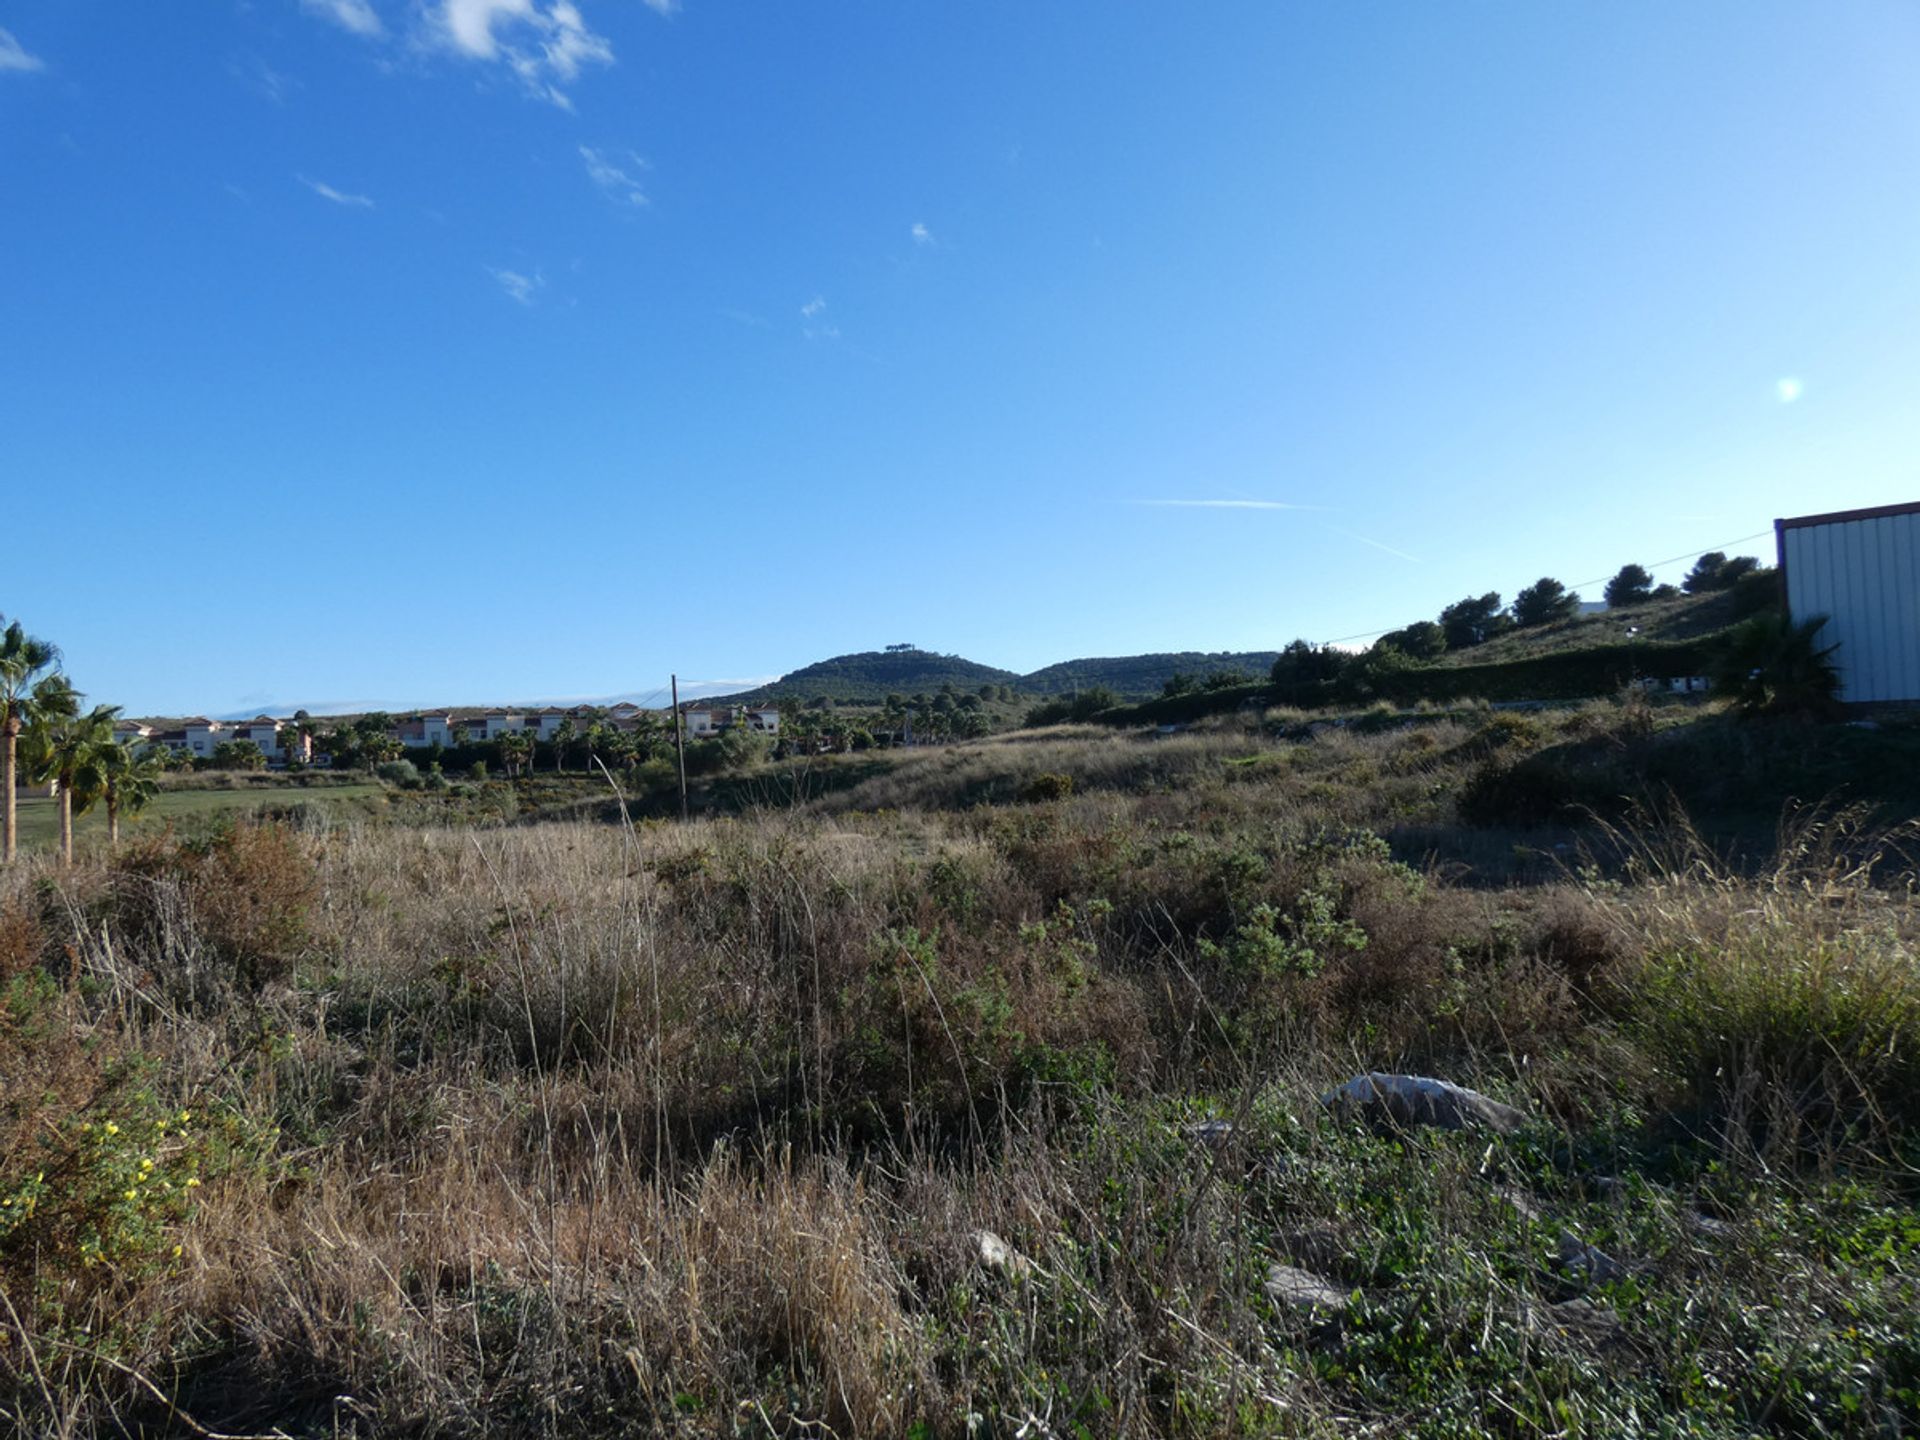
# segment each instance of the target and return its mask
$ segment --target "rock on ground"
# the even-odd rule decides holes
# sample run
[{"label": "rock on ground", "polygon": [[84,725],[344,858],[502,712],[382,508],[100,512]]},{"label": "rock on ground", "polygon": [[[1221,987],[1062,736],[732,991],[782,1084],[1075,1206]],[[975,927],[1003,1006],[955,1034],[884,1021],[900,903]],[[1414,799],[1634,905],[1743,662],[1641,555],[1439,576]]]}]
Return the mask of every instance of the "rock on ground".
[{"label": "rock on ground", "polygon": [[1559,1237],[1557,1258],[1561,1266],[1570,1272],[1600,1283],[1612,1283],[1626,1278],[1628,1271],[1625,1265],[1599,1248],[1586,1243],[1571,1231],[1563,1230]]},{"label": "rock on ground", "polygon": [[1264,1287],[1269,1296],[1278,1302],[1302,1311],[1336,1310],[1344,1308],[1349,1294],[1316,1275],[1296,1267],[1280,1263],[1270,1265]]},{"label": "rock on ground", "polygon": [[1356,1077],[1321,1097],[1323,1104],[1347,1114],[1354,1114],[1406,1128],[1428,1125],[1451,1130],[1475,1128],[1509,1135],[1525,1122],[1525,1113],[1470,1089],[1429,1077],[1371,1072]]},{"label": "rock on ground", "polygon": [[984,1266],[1016,1278],[1023,1278],[1031,1272],[1033,1263],[992,1231],[982,1230],[974,1234],[973,1238],[979,1259]]}]

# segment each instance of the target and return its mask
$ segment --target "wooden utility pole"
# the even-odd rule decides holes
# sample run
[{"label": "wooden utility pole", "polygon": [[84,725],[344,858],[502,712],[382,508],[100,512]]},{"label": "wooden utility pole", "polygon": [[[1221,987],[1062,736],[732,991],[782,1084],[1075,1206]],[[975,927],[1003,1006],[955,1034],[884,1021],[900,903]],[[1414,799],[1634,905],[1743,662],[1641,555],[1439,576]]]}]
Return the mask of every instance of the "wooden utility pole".
[{"label": "wooden utility pole", "polygon": [[670,676],[674,722],[674,736],[677,759],[682,821],[688,820],[688,804],[682,716],[678,702],[677,673]]}]

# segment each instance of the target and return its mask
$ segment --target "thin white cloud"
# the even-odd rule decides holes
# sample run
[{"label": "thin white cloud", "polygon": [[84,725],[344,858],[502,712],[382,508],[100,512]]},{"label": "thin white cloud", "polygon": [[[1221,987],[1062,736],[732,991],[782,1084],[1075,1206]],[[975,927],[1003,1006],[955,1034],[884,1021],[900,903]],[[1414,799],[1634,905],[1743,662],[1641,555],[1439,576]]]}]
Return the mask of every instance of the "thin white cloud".
[{"label": "thin white cloud", "polygon": [[588,28],[580,9],[570,0],[551,0],[543,9],[538,0],[441,0],[435,16],[442,41],[469,59],[507,64],[530,94],[570,110],[573,103],[560,87],[576,79],[585,65],[610,65],[614,58],[611,43]]},{"label": "thin white cloud", "polygon": [[725,307],[718,311],[720,316],[741,325],[751,328],[768,328],[769,320],[755,313],[734,307]]},{"label": "thin white cloud", "polygon": [[821,323],[821,318],[829,307],[824,297],[817,294],[800,307],[799,313],[808,323],[802,327],[802,336],[809,341],[817,339],[839,340],[842,336],[839,327],[831,322]]},{"label": "thin white cloud", "polygon": [[1151,499],[1133,502],[1141,505],[1158,507],[1245,510],[1290,511],[1319,511],[1327,507],[1255,499]]},{"label": "thin white cloud", "polygon": [[304,175],[297,175],[297,179],[322,198],[342,207],[372,209],[376,203],[368,196],[341,191],[332,186]]},{"label": "thin white cloud", "polygon": [[650,167],[642,157],[629,152],[624,166],[609,159],[604,152],[583,145],[578,148],[590,179],[607,197],[631,206],[644,206],[651,203],[640,182],[629,170],[644,170]]},{"label": "thin white cloud", "polygon": [[1798,377],[1783,377],[1776,381],[1774,389],[1778,404],[1787,405],[1795,403],[1802,397],[1804,390],[1803,382]]},{"label": "thin white cloud", "polygon": [[276,104],[284,103],[289,94],[301,87],[298,80],[276,71],[257,55],[246,55],[229,62],[228,73],[240,84]]},{"label": "thin white cloud", "polygon": [[1416,564],[1423,563],[1420,558],[1386,544],[1359,534],[1336,527],[1335,532],[1359,543]]},{"label": "thin white cloud", "polygon": [[740,677],[694,680],[681,682],[680,688],[682,699],[686,698],[690,691],[710,692],[726,688],[748,688],[771,683],[781,678],[778,674]]},{"label": "thin white cloud", "polygon": [[0,72],[26,73],[44,69],[44,61],[26,50],[10,31],[0,27]]},{"label": "thin white cloud", "polygon": [[384,28],[379,17],[368,0],[301,0],[301,7],[308,13],[327,20],[354,34],[370,38],[382,34]]},{"label": "thin white cloud", "polygon": [[647,7],[663,17],[669,17],[679,10],[679,0],[643,0]]},{"label": "thin white cloud", "polygon": [[910,234],[916,244],[924,246],[931,246],[935,243],[934,238],[927,226],[921,222],[915,222],[911,228]]},{"label": "thin white cloud", "polygon": [[546,282],[537,270],[532,276],[506,268],[488,266],[488,271],[506,295],[523,306],[531,306],[538,292],[544,288]]}]

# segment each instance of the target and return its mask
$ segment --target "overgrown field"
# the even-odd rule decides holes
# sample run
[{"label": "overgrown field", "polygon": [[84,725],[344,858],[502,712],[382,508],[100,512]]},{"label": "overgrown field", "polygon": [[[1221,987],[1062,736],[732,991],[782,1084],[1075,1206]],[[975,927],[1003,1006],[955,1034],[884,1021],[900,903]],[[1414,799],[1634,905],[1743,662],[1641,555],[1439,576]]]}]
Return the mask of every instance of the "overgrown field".
[{"label": "overgrown field", "polygon": [[[29,1435],[553,1436],[1906,1435],[1920,1428],[1920,973],[1902,807],[1802,806],[1757,840],[1751,810],[1858,741],[1839,729],[1689,731],[1633,705],[1541,717],[1470,711],[1330,726],[1274,715],[1169,738],[1069,730],[933,751],[772,768],[715,796],[758,808],[684,826],[634,817],[414,828],[343,821],[325,811],[192,841],[149,835],[67,873],[32,867],[0,878],[0,1420]],[[1441,1075],[1523,1111],[1517,1127],[1400,1127],[1322,1104],[1322,1094],[1368,1070]],[[1678,762],[1744,754],[1746,788]]]},{"label": "overgrown field", "polygon": [[[377,808],[384,798],[383,787],[369,779],[354,780],[347,777],[309,777],[306,785],[291,784],[285,777],[214,773],[179,777],[187,783],[169,783],[139,815],[122,821],[127,830],[173,824],[191,826],[208,819],[229,819],[294,807],[341,806],[364,813]],[[20,801],[18,816],[20,843],[29,849],[52,850],[58,839],[57,801],[45,797]],[[82,846],[104,844],[108,828],[104,807],[96,806],[75,819],[75,837]]]}]

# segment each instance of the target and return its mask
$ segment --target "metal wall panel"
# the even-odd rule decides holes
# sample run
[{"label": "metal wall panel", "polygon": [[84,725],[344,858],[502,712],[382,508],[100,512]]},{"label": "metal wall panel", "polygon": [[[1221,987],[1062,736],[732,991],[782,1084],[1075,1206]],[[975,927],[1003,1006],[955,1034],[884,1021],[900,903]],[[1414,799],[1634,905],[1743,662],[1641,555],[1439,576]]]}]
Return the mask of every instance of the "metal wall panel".
[{"label": "metal wall panel", "polygon": [[1822,614],[1829,618],[1820,640],[1839,647],[1834,657],[1842,675],[1842,699],[1849,703],[1920,701],[1920,514],[1906,513],[1806,525],[1787,524],[1780,535],[1790,612],[1797,622]]}]

